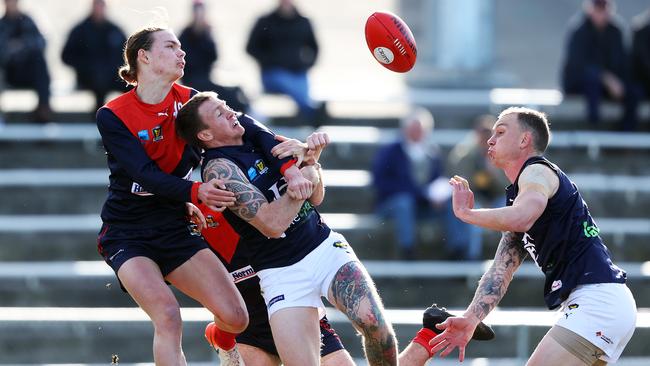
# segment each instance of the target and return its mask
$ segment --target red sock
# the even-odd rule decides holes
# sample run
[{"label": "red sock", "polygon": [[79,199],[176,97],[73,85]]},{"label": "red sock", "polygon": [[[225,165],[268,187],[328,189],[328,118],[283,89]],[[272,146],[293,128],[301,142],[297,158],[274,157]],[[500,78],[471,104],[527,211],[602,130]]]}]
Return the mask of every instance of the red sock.
[{"label": "red sock", "polygon": [[437,335],[435,332],[427,328],[423,328],[418,331],[418,332],[414,338],[413,338],[412,342],[415,343],[419,344],[425,348],[429,354],[430,357],[433,357],[434,354],[431,353],[431,348],[432,348],[429,344],[430,340]]},{"label": "red sock", "polygon": [[233,333],[227,332],[218,328],[214,322],[209,323],[205,330],[205,336],[207,340],[213,347],[217,347],[223,350],[228,351],[234,348],[236,344],[236,338],[237,334]]}]

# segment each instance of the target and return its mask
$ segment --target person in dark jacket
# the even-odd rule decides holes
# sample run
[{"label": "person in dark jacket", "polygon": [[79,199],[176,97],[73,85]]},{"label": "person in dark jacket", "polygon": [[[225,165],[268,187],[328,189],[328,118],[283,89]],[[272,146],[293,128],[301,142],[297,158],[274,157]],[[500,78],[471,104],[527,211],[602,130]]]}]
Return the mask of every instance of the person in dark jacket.
[{"label": "person in dark jacket", "polygon": [[106,96],[111,91],[126,91],[125,84],[120,81],[116,71],[122,64],[122,49],[127,38],[121,29],[106,17],[106,0],[93,0],[90,14],[72,29],[68,37],[62,52],[62,61],[75,70],[78,88],[90,90],[94,94],[96,110],[103,106]]},{"label": "person in dark jacket", "polygon": [[562,84],[565,94],[582,94],[586,98],[588,111],[587,117],[589,122],[595,124],[600,121],[599,107],[603,97],[624,103],[624,112],[621,124],[621,130],[632,130],[636,127],[637,119],[638,91],[630,85],[627,57],[623,41],[623,36],[621,28],[613,18],[613,3],[609,0],[585,0],[584,5],[585,15],[569,35],[562,78]]},{"label": "person in dark jacket", "polygon": [[215,83],[211,81],[211,73],[213,65],[218,60],[218,49],[215,41],[212,35],[212,28],[208,21],[206,14],[206,9],[203,0],[194,0],[192,3],[192,20],[182,31],[179,38],[183,48],[186,52],[186,63],[185,74],[182,80],[184,84],[201,91],[215,91],[233,110],[245,113],[250,113],[250,101],[241,88],[237,86],[226,86]]},{"label": "person in dark jacket", "polygon": [[52,111],[49,104],[50,92],[50,78],[44,54],[46,42],[33,20],[26,14],[18,9],[18,0],[5,0],[5,14],[0,20],[0,66],[3,70],[4,81],[11,86],[18,88],[34,89],[38,95],[38,105],[33,113],[33,121],[44,122],[50,120]]},{"label": "person in dark jacket", "polygon": [[401,258],[407,260],[415,260],[416,228],[418,219],[442,220],[445,227],[447,249],[451,251],[451,256],[457,258],[465,255],[470,238],[470,230],[462,230],[466,225],[455,218],[451,209],[451,192],[444,176],[444,160],[437,146],[429,144],[430,133],[433,127],[433,118],[427,109],[416,109],[401,121],[401,139],[383,147],[377,152],[372,165],[372,174],[376,197],[376,208],[379,216],[394,220],[395,234]]},{"label": "person in dark jacket", "polygon": [[317,59],[319,48],[309,19],[300,14],[291,0],[280,0],[279,5],[274,11],[258,19],[251,32],[247,45],[246,50],[258,63],[261,69],[261,75],[264,91],[268,93],[288,94],[298,105],[300,115],[307,120],[323,117],[316,114],[322,111],[323,106],[318,107],[309,95],[309,85],[307,73]]},{"label": "person in dark jacket", "polygon": [[632,54],[632,59],[635,82],[641,87],[646,98],[650,97],[650,9],[635,18]]}]

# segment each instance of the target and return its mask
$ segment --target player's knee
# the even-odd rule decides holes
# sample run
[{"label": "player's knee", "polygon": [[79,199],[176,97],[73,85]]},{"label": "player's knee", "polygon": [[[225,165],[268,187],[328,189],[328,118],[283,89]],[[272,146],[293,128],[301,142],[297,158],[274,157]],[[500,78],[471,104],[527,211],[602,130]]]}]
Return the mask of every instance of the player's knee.
[{"label": "player's knee", "polygon": [[182,330],[182,319],[180,314],[180,310],[177,305],[172,304],[164,306],[155,314],[153,314],[152,319],[153,324],[157,332],[163,332],[166,334],[173,334],[177,333],[180,334]]},{"label": "player's knee", "polygon": [[240,333],[244,331],[248,325],[249,320],[247,312],[245,306],[234,306],[227,309],[223,309],[219,314],[215,314],[216,320],[221,320],[218,322],[219,328],[232,333]]},{"label": "player's knee", "polygon": [[357,317],[357,319],[353,321],[358,328],[366,335],[378,339],[383,339],[387,337],[394,336],[394,331],[390,323],[386,319],[382,313],[376,310],[374,311],[369,310]]}]

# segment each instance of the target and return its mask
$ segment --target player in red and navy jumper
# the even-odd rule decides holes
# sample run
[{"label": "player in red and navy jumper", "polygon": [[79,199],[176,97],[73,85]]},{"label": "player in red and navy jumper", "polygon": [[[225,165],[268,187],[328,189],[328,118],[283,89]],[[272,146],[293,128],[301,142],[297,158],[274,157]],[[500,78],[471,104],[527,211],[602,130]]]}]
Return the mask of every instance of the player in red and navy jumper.
[{"label": "player in red and navy jumper", "polygon": [[125,64],[120,70],[120,75],[133,89],[111,101],[97,112],[97,124],[106,151],[110,174],[107,200],[102,210],[103,225],[98,240],[98,251],[115,272],[122,286],[151,318],[154,328],[154,362],[181,364],[187,363],[181,347],[182,326],[179,304],[165,280],[198,301],[213,314],[215,322],[224,329],[240,333],[247,325],[248,319],[244,303],[225,268],[200,235],[193,231],[187,218],[188,213],[200,219],[200,210],[190,203],[202,201],[215,209],[232,203],[235,195],[217,188],[218,181],[203,183],[189,181],[190,174],[200,161],[199,149],[189,146],[176,135],[174,125],[178,110],[195,92],[175,83],[183,74],[185,54],[172,31],[158,28],[146,28],[131,35],[125,46],[124,56]]},{"label": "player in red and navy jumper", "polygon": [[[245,363],[251,363],[249,357],[259,357],[251,352],[261,352],[252,348],[256,348],[268,354],[266,357],[270,357],[279,362],[279,357],[277,349],[274,343],[265,302],[260,293],[259,279],[256,274],[255,270],[250,264],[250,247],[243,244],[239,245],[240,237],[229,224],[221,212],[213,211],[203,205],[199,206],[207,221],[207,227],[202,230],[202,234],[210,246],[217,254],[232,277],[246,304],[249,317],[249,324],[245,331],[236,335],[236,341]],[[330,325],[325,315],[320,321],[321,341],[321,357],[326,357],[340,351],[346,352],[337,333]],[[228,342],[229,334],[209,327],[206,330],[206,337],[213,347],[228,347],[222,345]]]}]

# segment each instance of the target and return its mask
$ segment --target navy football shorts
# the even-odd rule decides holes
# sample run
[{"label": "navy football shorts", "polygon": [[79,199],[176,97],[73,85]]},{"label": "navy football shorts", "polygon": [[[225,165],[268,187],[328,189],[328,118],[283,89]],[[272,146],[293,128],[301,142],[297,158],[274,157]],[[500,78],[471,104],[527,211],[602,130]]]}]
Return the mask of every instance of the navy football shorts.
[{"label": "navy football shorts", "polygon": [[190,223],[180,221],[179,223],[155,228],[138,229],[124,228],[106,224],[103,225],[98,238],[98,251],[108,265],[117,273],[120,267],[129,259],[142,256],[153,260],[159,267],[163,276],[165,276],[184,263],[199,251],[209,247],[203,238],[191,229]]},{"label": "navy football shorts", "polygon": [[[236,284],[246,304],[249,315],[249,324],[245,331],[236,337],[237,342],[259,348],[270,354],[278,356],[278,352],[273,341],[272,333],[268,318],[268,314],[264,300],[260,293],[259,280],[256,276],[252,278]],[[320,321],[321,341],[322,345],[321,350],[321,357],[342,349],[344,349],[344,347],[335,331],[330,325],[326,317],[323,317]]]}]

